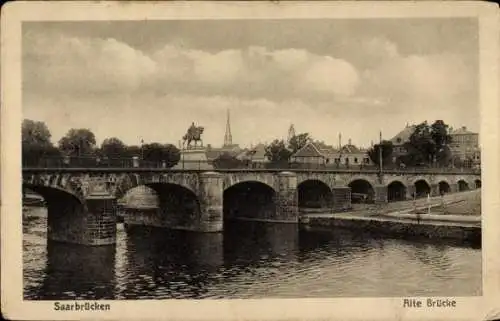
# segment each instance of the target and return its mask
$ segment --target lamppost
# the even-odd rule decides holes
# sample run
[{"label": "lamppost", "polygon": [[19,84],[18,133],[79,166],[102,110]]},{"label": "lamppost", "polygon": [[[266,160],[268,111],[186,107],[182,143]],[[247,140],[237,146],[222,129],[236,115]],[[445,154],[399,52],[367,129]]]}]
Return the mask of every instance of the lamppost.
[{"label": "lamppost", "polygon": [[185,165],[185,155],[184,157],[185,151],[185,145],[183,144],[181,152],[182,170],[183,169],[184,171]]},{"label": "lamppost", "polygon": [[382,133],[380,130],[379,135],[379,167],[380,179],[382,179],[383,167],[383,163],[382,146]]},{"label": "lamppost", "polygon": [[141,164],[143,163],[144,155],[144,141],[141,137],[140,153],[140,160]]}]

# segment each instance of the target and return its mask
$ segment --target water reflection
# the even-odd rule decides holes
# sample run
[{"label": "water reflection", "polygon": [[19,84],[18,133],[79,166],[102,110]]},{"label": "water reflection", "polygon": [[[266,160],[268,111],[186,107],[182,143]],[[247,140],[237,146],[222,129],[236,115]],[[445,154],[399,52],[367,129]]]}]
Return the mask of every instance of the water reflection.
[{"label": "water reflection", "polygon": [[47,264],[44,272],[45,278],[37,296],[44,299],[59,299],[82,298],[91,297],[97,299],[109,299],[113,298],[115,276],[114,272],[115,260],[115,246],[101,246],[97,247],[81,246],[49,241],[47,244]]},{"label": "water reflection", "polygon": [[[223,237],[221,233],[198,233],[182,231],[167,230],[158,228],[136,227],[127,229],[127,237],[125,243],[125,250],[127,254],[125,266],[126,272],[125,278],[129,281],[134,280],[139,282],[127,282],[120,294],[125,298],[133,298],[139,296],[145,291],[141,284],[146,283],[148,289],[154,291],[159,296],[182,298],[187,297],[197,297],[202,296],[206,283],[210,281],[210,274],[215,273],[223,264]],[[159,289],[154,287],[160,285]]]},{"label": "water reflection", "polygon": [[297,224],[272,224],[256,222],[249,222],[245,223],[239,222],[225,222],[226,229],[224,235],[224,258],[226,266],[241,265],[259,265],[277,258],[289,260],[296,260],[298,252],[298,245],[299,241]]},{"label": "water reflection", "polygon": [[366,233],[338,229],[313,233],[299,230],[296,224],[270,224],[250,222],[225,222],[225,231],[221,233],[196,233],[141,227],[125,229],[122,223],[118,227],[116,246],[89,247],[47,242],[46,219],[42,211],[37,211],[23,222],[24,238],[24,274],[25,298],[30,299],[67,299],[71,298],[102,299],[231,298],[258,298],[376,296],[452,296],[481,294],[481,250],[433,240],[399,240]]}]

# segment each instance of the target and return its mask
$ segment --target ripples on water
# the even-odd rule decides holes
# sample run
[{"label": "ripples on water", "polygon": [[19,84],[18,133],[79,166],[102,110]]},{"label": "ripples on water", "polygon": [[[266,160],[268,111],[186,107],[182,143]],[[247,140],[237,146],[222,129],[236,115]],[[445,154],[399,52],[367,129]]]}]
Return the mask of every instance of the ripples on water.
[{"label": "ripples on water", "polygon": [[209,298],[283,298],[316,297],[464,296],[481,295],[481,250],[449,244],[431,244],[422,240],[394,240],[341,230],[324,233],[299,232],[297,226],[288,224],[259,224],[246,222],[228,225],[224,233],[204,234],[142,228],[126,232],[123,225],[119,223],[116,246],[87,247],[47,242],[45,209],[32,209],[23,224],[24,238],[24,291],[26,299],[126,299]]}]

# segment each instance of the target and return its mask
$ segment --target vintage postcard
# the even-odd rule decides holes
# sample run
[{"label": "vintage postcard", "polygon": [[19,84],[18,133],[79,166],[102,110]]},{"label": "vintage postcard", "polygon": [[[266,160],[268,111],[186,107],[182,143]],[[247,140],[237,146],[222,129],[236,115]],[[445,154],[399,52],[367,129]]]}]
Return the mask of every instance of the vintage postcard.
[{"label": "vintage postcard", "polygon": [[2,8],[1,28],[2,54],[1,175],[2,315],[11,320],[110,319],[221,320],[490,320],[500,317],[499,124],[498,83],[498,9],[492,4],[471,2],[72,2],[10,2]]}]

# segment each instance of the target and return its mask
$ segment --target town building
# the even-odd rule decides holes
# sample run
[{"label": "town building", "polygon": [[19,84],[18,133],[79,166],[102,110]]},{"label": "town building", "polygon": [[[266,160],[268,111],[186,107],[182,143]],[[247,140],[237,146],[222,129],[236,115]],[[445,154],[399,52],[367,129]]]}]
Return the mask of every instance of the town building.
[{"label": "town building", "polygon": [[327,163],[327,159],[324,153],[322,153],[318,147],[317,148],[313,142],[309,142],[290,157],[292,163],[304,164],[319,165],[323,165]]},{"label": "town building", "polygon": [[247,149],[242,150],[236,157],[236,158],[241,160],[246,161],[254,168],[264,168],[266,163],[270,162],[269,161],[265,154],[266,144],[260,143]]},{"label": "town building", "polygon": [[373,165],[368,155],[368,149],[359,148],[353,144],[349,138],[349,143],[339,148],[334,148],[331,146],[318,146],[319,144],[312,142],[307,143],[306,145],[291,156],[291,162],[298,164],[318,165],[342,167],[360,167]]},{"label": "town building", "polygon": [[451,153],[453,158],[459,160],[463,162],[468,166],[480,165],[481,161],[481,155],[479,143],[479,134],[468,130],[466,126],[462,126],[461,128],[457,129],[450,128],[451,143],[449,144]]},{"label": "town building", "polygon": [[368,154],[368,150],[363,148],[359,148],[351,143],[351,139],[349,139],[348,144],[341,147],[335,162],[339,162],[341,165],[352,166],[364,166],[373,165]]},{"label": "town building", "polygon": [[393,146],[393,154],[394,158],[398,158],[397,157],[406,155],[407,151],[404,145],[410,141],[410,139],[411,135],[415,132],[416,126],[417,125],[409,125],[408,122],[403,130],[402,130],[391,139],[389,140],[392,142]]}]

